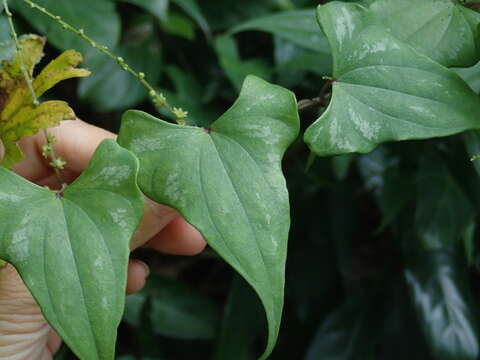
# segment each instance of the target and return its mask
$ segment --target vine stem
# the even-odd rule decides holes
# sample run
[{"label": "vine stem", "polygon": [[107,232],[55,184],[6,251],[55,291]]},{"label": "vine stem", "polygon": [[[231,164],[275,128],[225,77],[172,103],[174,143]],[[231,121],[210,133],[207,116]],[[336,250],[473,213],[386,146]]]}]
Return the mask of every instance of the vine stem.
[{"label": "vine stem", "polygon": [[298,112],[302,112],[310,108],[318,106],[325,106],[328,94],[328,89],[329,91],[331,87],[334,82],[334,78],[324,77],[325,82],[322,87],[320,91],[319,96],[312,99],[308,99],[300,100],[298,104]]},{"label": "vine stem", "polygon": [[137,78],[142,85],[147,89],[150,97],[155,106],[164,107],[172,114],[176,117],[176,122],[180,125],[185,125],[185,119],[189,113],[180,108],[177,108],[170,105],[165,97],[162,93],[158,93],[150,83],[145,78],[145,74],[142,72],[137,72],[128,65],[122,57],[118,57],[109,50],[107,46],[100,44],[86,34],[83,29],[78,29],[61,19],[61,17],[53,14],[45,8],[30,0],[22,0],[32,8],[39,11],[53,20],[63,27],[63,28],[72,32],[90,44],[92,47],[97,49],[118,63],[121,68]]},{"label": "vine stem", "polygon": [[[3,0],[3,4],[8,21],[11,32],[11,36],[14,41],[17,55],[19,59],[22,74],[27,85],[29,91],[32,98],[32,102],[34,109],[40,105],[40,101],[38,99],[34,90],[32,80],[26,68],[24,58],[23,60],[23,55],[15,28],[13,23],[12,14],[10,11],[8,4],[8,0]],[[46,142],[46,148],[49,149],[48,155],[52,159],[51,165],[54,170],[57,179],[62,187],[64,186],[63,180],[60,171],[64,164],[62,159],[61,159],[56,156],[52,141],[53,137],[49,134],[47,129],[44,129],[43,132]],[[58,165],[63,163],[63,165],[59,166]]]}]

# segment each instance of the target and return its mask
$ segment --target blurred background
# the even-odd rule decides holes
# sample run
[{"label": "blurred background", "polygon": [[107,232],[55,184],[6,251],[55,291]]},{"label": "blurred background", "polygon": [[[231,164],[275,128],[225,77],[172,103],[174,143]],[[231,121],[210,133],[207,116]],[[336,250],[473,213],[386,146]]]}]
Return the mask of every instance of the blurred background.
[{"label": "blurred background", "polygon": [[[284,167],[291,199],[292,224],[289,242],[284,316],[278,344],[271,359],[339,360],[413,360],[418,359],[473,360],[478,357],[478,320],[479,260],[476,248],[476,211],[480,196],[476,170],[467,153],[462,135],[445,139],[383,145],[371,154],[315,159],[300,138],[289,150],[284,160]],[[302,130],[308,127],[324,109],[329,97],[328,81],[324,77],[332,74],[332,61],[329,46],[316,22],[314,9],[322,1],[300,0],[81,0],[37,0],[44,6],[110,49],[135,69],[142,72],[167,98],[172,105],[188,110],[190,123],[206,127],[233,104],[246,75],[253,74],[293,90],[299,100],[323,97],[324,103],[306,101],[301,111]],[[144,359],[181,360],[202,359],[225,360],[251,360],[262,353],[267,332],[262,308],[252,290],[212,250],[208,250],[194,257],[169,256],[139,249],[132,256],[147,261],[153,272],[144,291],[128,297],[126,311],[119,333],[117,357],[123,360]],[[118,130],[122,112],[129,108],[141,109],[159,117],[168,118],[169,114],[160,112],[148,101],[147,94],[134,77],[119,68],[116,63],[18,0],[12,3],[18,33],[38,33],[47,36],[48,42],[44,59],[37,69],[66,49],[80,50],[85,58],[84,66],[94,72],[89,78],[64,82],[47,96],[66,100],[83,120],[113,131]],[[429,231],[451,239],[436,252],[423,253],[416,245],[419,235]],[[9,33],[5,18],[0,15],[0,41],[8,41]],[[464,72],[472,84],[480,79],[477,67]],[[480,152],[477,134],[470,134],[470,152]],[[68,348],[63,348],[57,359],[74,359]]]}]

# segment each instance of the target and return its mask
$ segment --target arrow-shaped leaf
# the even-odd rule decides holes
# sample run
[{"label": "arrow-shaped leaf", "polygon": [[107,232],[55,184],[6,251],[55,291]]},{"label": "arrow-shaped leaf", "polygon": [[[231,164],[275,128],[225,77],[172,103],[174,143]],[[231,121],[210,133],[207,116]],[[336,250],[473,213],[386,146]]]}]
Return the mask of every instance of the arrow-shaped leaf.
[{"label": "arrow-shaped leaf", "polygon": [[108,139],[99,148],[82,176],[66,189],[62,197],[47,189],[34,185],[4,168],[0,169],[0,257],[13,264],[17,269],[38,303],[50,324],[81,359],[113,359],[117,328],[123,312],[130,239],[143,214],[143,198],[136,184],[138,162],[134,156]]},{"label": "arrow-shaped leaf", "polygon": [[139,111],[129,111],[124,116],[118,142],[139,156],[141,167],[139,183],[146,196],[175,208],[202,233],[208,243],[254,287],[265,307],[270,331],[269,341],[263,359],[270,355],[278,334],[283,304],[284,277],[288,232],[290,223],[288,194],[281,170],[281,159],[286,149],[298,135],[299,123],[295,97],[291,92],[250,76],[245,82],[239,98],[233,106],[207,129],[169,124]]},{"label": "arrow-shaped leaf", "polygon": [[333,2],[319,7],[318,12],[319,21],[331,44],[334,60],[334,72],[333,95],[328,110],[305,132],[305,140],[314,152],[322,156],[355,152],[367,153],[383,142],[437,137],[455,134],[465,130],[480,127],[480,122],[477,115],[480,111],[480,102],[477,96],[458,75],[419,53],[410,46],[387,33],[384,28],[376,25],[369,26],[367,9],[359,5]]}]

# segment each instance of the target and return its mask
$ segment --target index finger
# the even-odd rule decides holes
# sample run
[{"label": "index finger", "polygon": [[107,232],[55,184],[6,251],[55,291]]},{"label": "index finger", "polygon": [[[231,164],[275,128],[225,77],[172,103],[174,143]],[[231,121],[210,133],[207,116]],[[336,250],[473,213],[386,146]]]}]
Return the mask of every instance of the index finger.
[{"label": "index finger", "polygon": [[[56,154],[67,162],[66,166],[66,170],[79,175],[86,167],[90,159],[100,143],[105,139],[115,139],[116,135],[110,132],[77,119],[73,120],[62,121],[60,125],[49,129],[49,133],[55,137],[56,141],[54,145]],[[14,167],[14,171],[31,181],[37,181],[52,174],[52,169],[42,154],[42,148],[46,141],[43,133],[40,132],[34,136],[22,138],[19,144],[25,154],[25,159]]]}]

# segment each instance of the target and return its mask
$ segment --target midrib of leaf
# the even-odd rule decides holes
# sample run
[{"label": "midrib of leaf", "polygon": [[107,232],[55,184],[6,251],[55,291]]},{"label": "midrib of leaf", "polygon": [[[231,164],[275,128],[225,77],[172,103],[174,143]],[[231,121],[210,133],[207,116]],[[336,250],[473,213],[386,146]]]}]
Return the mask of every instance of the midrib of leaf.
[{"label": "midrib of leaf", "polygon": [[[200,187],[204,203],[207,208],[208,213],[208,217],[215,230],[221,239],[225,246],[234,257],[237,263],[237,268],[243,267],[242,261],[238,257],[235,251],[232,251],[229,244],[225,239],[221,231],[220,231],[211,214],[211,211],[208,199],[204,189],[204,179],[202,167],[202,156],[204,152],[204,148],[206,143],[208,142],[204,141],[201,146],[199,150],[198,167],[198,174]],[[152,176],[152,186],[153,182],[154,176]]]},{"label": "midrib of leaf", "polygon": [[[213,132],[208,136],[216,152],[217,157],[221,164],[226,177],[229,181],[235,195],[240,205],[254,239],[255,247],[259,255],[262,262],[262,266],[267,277],[267,282],[263,284],[262,292],[257,292],[262,302],[264,302],[267,310],[270,308],[269,302],[266,302],[263,295],[259,295],[266,290],[271,295],[272,305],[271,309],[275,315],[276,311],[276,305],[274,305],[276,297],[274,294],[272,286],[273,281],[269,269],[267,268],[263,252],[260,248],[259,241],[247,210],[239,194],[236,186],[228,171],[220,151],[219,151],[214,139],[215,133]],[[269,323],[273,323],[273,329],[270,331],[278,331],[278,326],[275,316],[270,316],[270,311],[266,314]],[[239,147],[250,155],[242,146]],[[254,161],[255,164],[258,168],[258,164]],[[253,287],[257,291],[256,286]],[[261,171],[262,175],[264,176],[263,172]],[[267,345],[268,348],[271,345]]]},{"label": "midrib of leaf", "polygon": [[237,199],[241,206],[242,211],[247,221],[250,230],[255,240],[256,249],[262,261],[262,265],[269,279],[268,284],[268,289],[271,294],[273,294],[271,286],[271,280],[270,273],[268,270],[263,253],[260,248],[258,238],[255,231],[251,221],[250,216],[238,192],[237,187],[234,181],[231,177],[225,165],[225,162],[216,144],[214,138],[213,133],[210,137],[213,147],[216,151],[217,157],[222,165],[222,168],[230,184]]},{"label": "midrib of leaf", "polygon": [[[48,272],[46,268],[46,241],[43,241],[42,248],[42,265],[43,277],[45,285],[46,291],[50,305],[53,309],[53,303],[52,299],[53,299],[51,292],[50,286],[48,284],[48,276],[46,275]],[[57,324],[58,329],[62,332],[64,332],[63,327],[61,326],[56,311],[51,311],[52,315],[55,319]],[[36,203],[44,203],[46,199],[42,198],[35,200],[31,200],[29,207],[34,208]],[[46,239],[48,235],[48,227],[44,227],[43,238]]]},{"label": "midrib of leaf", "polygon": [[[7,119],[0,119],[1,120],[0,123],[4,121],[7,125],[13,122],[11,121],[25,105],[27,102],[25,100],[19,104]],[[28,102],[30,102],[31,100],[30,101],[31,96],[30,95],[26,95],[29,101]],[[7,103],[9,99],[10,101],[10,97],[7,97]],[[1,116],[1,111],[0,114]]]},{"label": "midrib of leaf", "polygon": [[[263,253],[260,248],[257,236],[255,231],[251,223],[251,220],[239,195],[236,187],[226,167],[223,159],[214,140],[214,135],[217,134],[222,135],[216,132],[212,132],[208,137],[208,139],[211,143],[212,147],[215,151],[217,156],[216,156],[222,166],[222,168],[240,205],[244,216],[247,221],[252,237],[255,241],[256,249],[262,261],[262,266],[264,270],[268,277],[268,293],[273,294],[271,286],[271,278],[270,273],[267,268]],[[217,231],[220,235],[223,241],[232,254],[234,255],[239,265],[243,268],[243,264],[236,255],[234,251],[231,251],[226,241],[218,230],[214,220],[209,212],[209,217],[212,223]],[[206,198],[203,185],[202,175],[200,181],[202,192],[205,202],[208,207],[208,202]],[[209,143],[205,141],[200,151],[201,154],[207,153],[204,151],[205,145]],[[200,162],[199,169],[202,169],[201,162]],[[239,146],[242,150],[246,151],[243,147]],[[202,158],[200,154],[200,159]],[[227,136],[223,135],[224,136],[228,138]],[[257,166],[256,162],[254,162]],[[262,175],[264,175],[262,171]],[[239,270],[241,269],[239,266]]]},{"label": "midrib of leaf", "polygon": [[269,187],[272,192],[272,194],[275,194],[275,191],[268,180],[267,179],[262,169],[256,160],[247,149],[243,147],[240,143],[233,138],[223,134],[219,132],[215,132],[215,134],[219,136],[224,138],[226,141],[230,141],[241,149],[250,158],[257,168],[259,172],[262,176],[265,182]]},{"label": "midrib of leaf", "polygon": [[[78,268],[79,268],[78,263],[73,246],[71,240],[68,222],[65,213],[65,206],[64,202],[68,202],[72,204],[74,208],[77,208],[76,204],[70,200],[66,198],[61,198],[63,199],[59,199],[62,207],[62,211],[63,219],[66,231],[66,234],[72,255],[73,260],[75,264],[75,273],[79,283],[82,296],[82,302],[84,305],[85,311],[88,318],[88,323],[91,325],[91,315],[87,306],[85,298],[85,292],[83,284]],[[91,326],[89,326],[88,325],[89,332],[93,341],[95,345],[95,351],[98,359],[99,350],[98,352],[99,347],[96,337]],[[88,220],[91,221],[90,217],[86,216]],[[98,231],[95,224],[93,224],[95,229]]]}]

